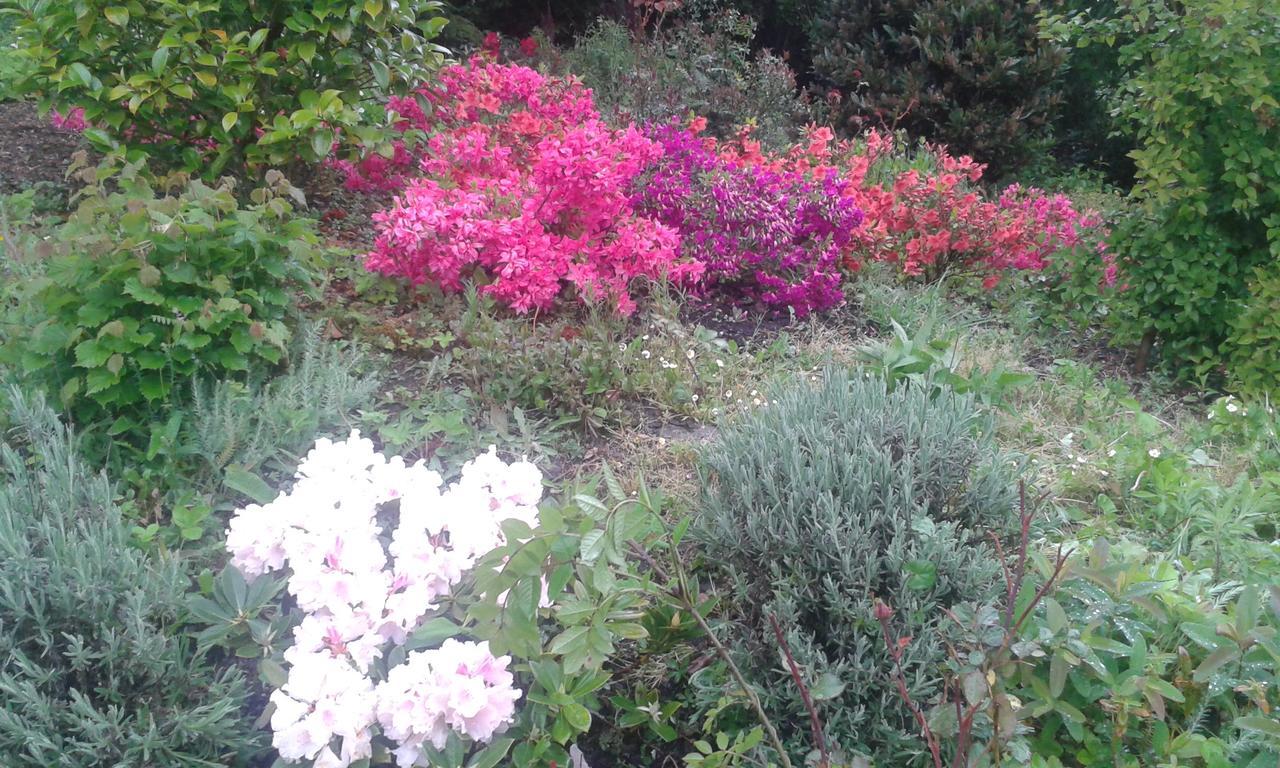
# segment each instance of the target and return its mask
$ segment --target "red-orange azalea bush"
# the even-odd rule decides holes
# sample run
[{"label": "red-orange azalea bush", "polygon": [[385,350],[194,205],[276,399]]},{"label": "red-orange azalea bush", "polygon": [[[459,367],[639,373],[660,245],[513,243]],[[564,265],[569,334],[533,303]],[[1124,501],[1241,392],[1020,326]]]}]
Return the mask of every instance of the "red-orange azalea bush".
[{"label": "red-orange azalea bush", "polygon": [[[932,280],[948,273],[977,273],[990,288],[1009,270],[1043,270],[1055,255],[1091,243],[1101,251],[1102,220],[1095,212],[1078,210],[1067,196],[1013,185],[992,200],[977,185],[986,167],[966,156],[952,157],[943,146],[925,145],[913,155],[893,137],[872,130],[855,142],[836,142],[830,128],[809,128],[804,139],[782,155],[766,155],[747,129],[723,146],[722,152],[743,162],[781,172],[803,172],[819,178],[835,176],[844,180],[857,207],[863,211],[863,223],[854,236],[855,245],[843,262],[847,270],[857,271],[865,260],[897,264],[903,274]],[[1114,281],[1114,266],[1108,262],[1106,280]]]}]

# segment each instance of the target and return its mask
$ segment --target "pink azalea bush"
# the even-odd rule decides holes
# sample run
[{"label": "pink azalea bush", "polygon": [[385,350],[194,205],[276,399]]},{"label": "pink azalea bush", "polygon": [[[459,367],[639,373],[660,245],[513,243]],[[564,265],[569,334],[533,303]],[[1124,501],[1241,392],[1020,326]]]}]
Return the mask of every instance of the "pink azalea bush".
[{"label": "pink azalea bush", "polygon": [[545,77],[530,69],[478,57],[443,71],[437,81],[416,94],[432,108],[426,113],[412,98],[391,103],[406,128],[427,132],[428,140],[412,152],[402,146],[391,159],[379,157],[348,169],[351,186],[404,187],[390,210],[374,215],[377,237],[366,268],[418,284],[430,282],[448,291],[461,291],[465,279],[478,278],[482,290],[518,312],[548,309],[570,289],[585,303],[607,302],[625,314],[635,309],[631,288],[636,279],[667,279],[684,284],[697,280],[701,265],[681,258],[675,231],[634,211],[629,198],[634,178],[659,156],[660,148],[632,126],[616,131],[602,121],[587,90],[574,80]]},{"label": "pink azalea bush", "polygon": [[[271,694],[273,743],[282,759],[326,768],[345,766],[371,757],[374,737],[379,734],[397,744],[393,754],[402,768],[415,765],[426,744],[443,749],[451,732],[483,744],[512,722],[521,691],[514,686],[509,657],[494,657],[486,643],[447,640],[438,649],[414,651],[381,675],[393,649],[403,645],[482,556],[507,543],[500,524],[511,518],[536,527],[542,490],[541,473],[528,462],[503,463],[491,449],[464,466],[459,481],[449,486],[420,462],[412,465],[376,452],[371,442],[354,431],[347,441],[320,440],[299,467],[294,487],[266,506],[250,505],[234,512],[226,540],[232,564],[250,578],[272,571],[287,571],[287,590],[305,615],[284,658],[288,668],[287,682]],[[398,505],[397,524],[384,548],[379,507],[393,501]]]},{"label": "pink azalea bush", "polygon": [[[991,288],[1008,272],[1044,270],[1052,258],[1092,245],[1105,261],[1099,216],[1079,209],[1066,197],[1014,185],[993,199],[978,186],[985,167],[933,145],[911,152],[895,138],[872,131],[857,141],[837,141],[831,128],[810,126],[800,141],[783,152],[767,153],[745,128],[733,140],[719,141],[699,135],[706,121],[695,117],[687,125],[612,128],[603,122],[588,91],[573,79],[546,77],[524,66],[499,64],[493,51],[443,71],[438,81],[388,105],[406,136],[388,156],[374,155],[354,165],[340,161],[351,188],[398,191],[391,208],[374,216],[378,239],[364,262],[370,270],[457,292],[469,281],[518,312],[548,309],[567,296],[632,312],[634,281],[665,278],[699,290],[801,315],[834,307],[843,300],[843,281],[868,261],[893,263],[904,276],[936,279],[944,274],[977,274]],[[1105,280],[1114,280],[1114,264],[1106,262]]]}]

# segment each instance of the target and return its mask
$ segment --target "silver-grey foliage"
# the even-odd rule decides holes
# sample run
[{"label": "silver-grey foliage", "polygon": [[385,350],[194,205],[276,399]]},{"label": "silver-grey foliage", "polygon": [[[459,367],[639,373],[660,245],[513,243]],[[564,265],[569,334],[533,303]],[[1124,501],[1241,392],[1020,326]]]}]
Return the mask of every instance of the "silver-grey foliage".
[{"label": "silver-grey foliage", "polygon": [[108,479],[86,467],[77,454],[73,438],[44,404],[15,390],[9,395],[13,427],[0,453],[0,765],[63,768],[220,765],[241,765],[259,738],[240,712],[246,693],[240,675],[216,671],[196,655],[179,625],[186,579],[173,558],[151,556],[132,546]]},{"label": "silver-grey foliage", "polygon": [[992,426],[969,399],[947,392],[931,398],[927,387],[901,387],[889,393],[883,381],[830,370],[815,384],[800,382],[776,391],[773,403],[728,427],[700,460],[704,492],[696,532],[731,595],[726,614],[744,662],[768,706],[790,730],[793,744],[809,744],[807,716],[766,619],[772,613],[786,630],[787,641],[817,698],[828,736],[847,752],[870,752],[882,765],[914,765],[924,757],[918,730],[894,689],[890,664],[872,608],[877,597],[893,606],[901,633],[912,637],[904,669],[913,695],[926,707],[934,695],[944,660],[945,607],[991,597],[1000,571],[987,533],[1006,531],[1013,518],[1017,470],[991,441]]},{"label": "silver-grey foliage", "polygon": [[288,466],[297,462],[290,452],[307,450],[319,433],[343,424],[353,410],[370,402],[379,383],[377,377],[367,372],[363,354],[358,348],[342,346],[324,339],[316,327],[300,331],[289,357],[289,370],[263,383],[247,385],[229,381],[200,384],[193,389],[189,435],[190,451],[202,461],[206,470],[216,474],[233,461],[253,471],[274,459],[282,459]]}]

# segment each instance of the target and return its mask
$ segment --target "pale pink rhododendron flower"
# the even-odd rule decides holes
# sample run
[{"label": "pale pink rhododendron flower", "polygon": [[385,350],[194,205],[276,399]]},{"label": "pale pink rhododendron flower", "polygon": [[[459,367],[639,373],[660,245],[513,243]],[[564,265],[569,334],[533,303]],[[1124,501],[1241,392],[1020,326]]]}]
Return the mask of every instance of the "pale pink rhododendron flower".
[{"label": "pale pink rhododendron flower", "polygon": [[399,765],[408,768],[415,763],[425,742],[442,749],[451,730],[481,742],[488,741],[512,717],[520,692],[514,688],[512,674],[508,671],[509,657],[494,658],[486,643],[462,643],[449,638],[438,649],[411,653],[405,663],[391,670],[386,681],[377,687],[377,711],[383,734],[400,743],[395,753]]},{"label": "pale pink rhododendron flower", "polygon": [[[450,639],[439,649],[412,653],[380,682],[374,679],[376,662],[405,641],[480,558],[507,542],[500,524],[512,518],[536,527],[542,491],[542,474],[529,462],[504,463],[493,448],[463,466],[458,482],[448,486],[421,462],[410,465],[375,451],[372,442],[353,432],[347,441],[319,440],[297,469],[294,486],[268,505],[250,505],[236,511],[229,525],[227,546],[234,566],[251,578],[273,571],[287,571],[286,588],[305,614],[284,657],[288,670],[286,683],[271,695],[273,743],[285,761],[311,761],[314,766],[346,766],[370,756],[372,739],[379,732],[400,744],[395,753],[402,767],[413,765],[426,742],[441,747],[451,730],[481,743],[511,723],[520,691],[515,688],[506,657],[494,658],[485,644]],[[399,506],[395,530],[383,532],[381,508],[393,502]]]}]

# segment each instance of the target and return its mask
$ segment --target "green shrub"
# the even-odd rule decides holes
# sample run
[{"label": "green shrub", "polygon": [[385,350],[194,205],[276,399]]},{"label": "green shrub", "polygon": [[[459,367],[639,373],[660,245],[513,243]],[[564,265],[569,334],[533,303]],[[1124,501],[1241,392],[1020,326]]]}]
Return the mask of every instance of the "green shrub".
[{"label": "green shrub", "polygon": [[113,488],[103,476],[93,474],[77,455],[74,439],[39,400],[28,401],[17,391],[10,396],[16,427],[13,441],[0,447],[3,481],[0,485],[0,744],[4,765],[36,767],[242,765],[260,748],[260,738],[241,714],[246,689],[237,673],[218,673],[194,654],[180,633],[185,579],[175,559],[148,556],[132,546],[129,532],[113,502]]},{"label": "green shrub", "polygon": [[23,79],[30,68],[30,64],[18,52],[15,47],[15,23],[12,16],[0,14],[0,102],[11,100],[18,95],[13,87],[15,83]]},{"label": "green shrub", "polygon": [[240,166],[315,161],[328,155],[335,139],[356,139],[362,145],[374,144],[382,134],[364,118],[362,105],[374,91],[402,90],[417,83],[441,58],[442,50],[430,42],[445,23],[434,0],[310,0],[290,3],[223,0],[194,4],[175,0],[86,0],[70,3],[53,0],[11,0],[19,19],[16,33],[21,51],[35,66],[18,85],[20,92],[40,97],[42,108],[82,109],[93,128],[85,134],[100,151],[118,142],[210,179]]},{"label": "green shrub", "polygon": [[256,205],[240,208],[228,183],[215,188],[195,182],[174,196],[157,197],[147,185],[89,195],[49,242],[53,250],[44,260],[44,274],[31,283],[12,321],[6,352],[23,374],[46,388],[79,424],[108,424],[107,433],[142,447],[177,429],[169,420],[197,377],[229,378],[280,362],[291,332],[285,322],[294,298],[289,289],[305,277],[300,264],[310,258],[317,241],[306,219],[290,218],[290,205],[275,195],[293,190],[281,178],[274,178],[274,188],[255,191]]},{"label": "green shrub", "polygon": [[1201,2],[1123,0],[1109,16],[1070,15],[1051,20],[1047,31],[1079,46],[1118,46],[1122,81],[1112,100],[1112,110],[1136,139],[1137,184],[1132,194],[1140,209],[1113,231],[1112,243],[1121,265],[1121,281],[1130,287],[1122,295],[1136,310],[1117,325],[1119,342],[1143,342],[1142,358],[1157,344],[1161,362],[1187,379],[1212,374],[1221,361],[1222,345],[1245,302],[1254,268],[1280,258],[1280,129],[1280,59],[1263,53],[1280,47],[1280,10],[1271,0],[1208,0]]},{"label": "green shrub", "polygon": [[[178,428],[156,462],[108,462],[108,466],[135,492],[123,512],[140,522],[133,532],[140,543],[157,543],[174,549],[202,540],[225,523],[214,511],[227,507],[233,493],[255,500],[266,487],[257,475],[264,474],[272,481],[292,475],[299,456],[311,446],[317,435],[349,431],[352,411],[371,402],[379,378],[367,372],[362,351],[322,339],[317,328],[302,332],[292,345],[282,372],[252,376],[246,380],[194,381],[178,407],[182,415]],[[164,495],[151,495],[152,490],[165,491]]]},{"label": "green shrub", "polygon": [[795,130],[806,121],[807,109],[799,98],[794,74],[783,60],[766,52],[752,53],[751,46],[756,24],[749,18],[728,9],[703,18],[683,20],[672,27],[637,39],[629,29],[615,22],[600,20],[565,53],[565,63],[592,91],[603,112],[644,122],[661,122],[695,113],[707,118],[709,131],[720,136],[730,136],[736,129],[749,124],[755,127],[755,137],[770,146],[781,147],[794,138]]},{"label": "green shrub", "polygon": [[1265,395],[1280,392],[1280,266],[1272,265],[1268,268],[1259,268],[1249,288],[1249,295],[1244,307],[1230,323],[1231,330],[1224,346],[1224,355],[1229,378],[1234,387],[1243,392],[1256,395]]},{"label": "green shrub", "polygon": [[944,660],[944,607],[993,597],[1000,570],[987,532],[1006,529],[1012,520],[1016,473],[991,443],[992,426],[969,398],[909,385],[887,392],[884,381],[832,371],[815,385],[796,385],[777,392],[773,403],[727,428],[701,459],[702,509],[694,529],[710,562],[722,566],[730,597],[726,611],[744,664],[776,722],[789,724],[792,743],[806,742],[806,717],[799,692],[791,682],[766,619],[776,615],[811,689],[819,693],[828,738],[845,750],[871,751],[885,765],[918,764],[923,747],[918,728],[891,685],[891,667],[872,608],[877,597],[893,605],[911,638],[904,664],[914,700],[931,701]]},{"label": "green shrub", "polygon": [[844,98],[837,117],[854,134],[867,127],[891,126],[905,129],[916,136],[947,144],[957,154],[966,153],[990,165],[996,177],[1016,169],[1031,157],[1057,101],[1052,85],[1062,59],[1060,51],[1039,37],[1035,3],[1011,0],[874,0],[867,2],[820,0],[810,27],[810,44],[817,80],[841,91]]},{"label": "green shrub", "polygon": [[1013,682],[1033,730],[1028,739],[1035,754],[1085,768],[1181,765],[1211,768],[1271,766],[1280,758],[1280,732],[1274,716],[1280,672],[1280,591],[1274,586],[1275,572],[1266,577],[1273,587],[1245,586],[1148,551],[1131,542],[1099,540],[1071,559],[1063,580],[1022,632],[1023,663],[1012,668]]}]

